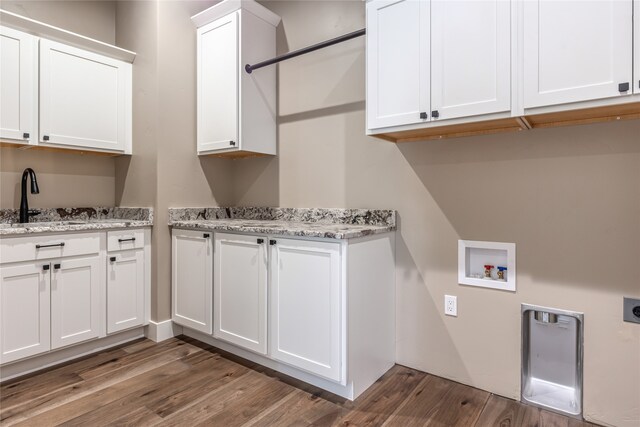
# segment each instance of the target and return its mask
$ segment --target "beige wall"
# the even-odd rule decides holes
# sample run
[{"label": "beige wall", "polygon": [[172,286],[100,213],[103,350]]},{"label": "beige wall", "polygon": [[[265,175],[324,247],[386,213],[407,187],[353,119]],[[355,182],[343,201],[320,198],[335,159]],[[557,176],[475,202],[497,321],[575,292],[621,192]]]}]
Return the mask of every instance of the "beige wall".
[{"label": "beige wall", "polygon": [[196,76],[195,59],[195,30],[190,18],[194,14],[212,5],[215,1],[120,1],[117,6],[117,44],[137,52],[133,80],[134,90],[134,152],[132,158],[122,158],[116,161],[116,203],[125,206],[153,206],[156,210],[153,234],[153,290],[152,319],[165,320],[170,318],[170,231],[167,225],[167,212],[169,207],[226,205],[233,202],[230,181],[232,164],[228,161],[210,158],[198,158],[196,153],[195,130]]},{"label": "beige wall", "polygon": [[[637,265],[640,260],[640,121],[634,121],[397,145],[364,136],[364,40],[358,39],[282,63],[278,68],[279,102],[279,157],[236,161],[196,157],[195,143],[195,33],[188,16],[206,8],[211,2],[119,2],[117,9],[117,44],[139,52],[134,68],[134,156],[115,160],[115,201],[124,205],[153,205],[158,210],[154,232],[155,286],[153,320],[170,318],[170,251],[166,207],[237,204],[252,205],[395,208],[400,218],[397,243],[397,362],[518,399],[520,363],[520,304],[524,302],[585,312],[585,417],[602,424],[635,427],[640,418],[640,326],[621,322],[622,295],[640,297]],[[300,1],[263,2],[284,19],[277,33],[280,54],[364,26],[364,2]],[[457,239],[506,241],[518,244],[518,292],[514,294],[457,285]],[[443,294],[458,295],[458,318],[443,316]]]},{"label": "beige wall", "polygon": [[[20,186],[22,171],[29,166],[36,171],[41,192],[37,195],[29,195],[29,202],[32,207],[113,206],[115,202],[115,174],[114,159],[110,158],[86,155],[28,150],[21,150],[14,148],[0,148],[0,208],[18,208],[20,200]],[[109,43],[115,43],[115,1],[55,1],[1,0],[0,8]]]},{"label": "beige wall", "polygon": [[94,0],[86,1],[68,0],[1,0],[0,8],[36,20],[73,32],[111,44],[115,42],[115,1],[106,1]]},{"label": "beige wall", "polygon": [[[629,427],[640,424],[640,326],[622,322],[622,295],[640,297],[638,269],[640,255],[640,121],[539,130],[529,132],[396,145],[364,136],[364,41],[358,39],[282,63],[279,67],[279,154],[277,158],[247,160],[235,163],[235,198],[240,205],[269,204],[304,207],[317,206],[397,208],[400,219],[397,244],[397,359],[400,363],[513,398],[519,398],[520,364],[520,303],[529,303],[585,312],[585,417],[601,423]],[[360,2],[267,2],[263,3],[283,18],[278,40],[280,50],[293,49],[364,27],[364,3]],[[516,242],[517,246],[518,293],[509,293],[457,285],[457,239]],[[458,318],[443,316],[443,294],[458,295]]]}]

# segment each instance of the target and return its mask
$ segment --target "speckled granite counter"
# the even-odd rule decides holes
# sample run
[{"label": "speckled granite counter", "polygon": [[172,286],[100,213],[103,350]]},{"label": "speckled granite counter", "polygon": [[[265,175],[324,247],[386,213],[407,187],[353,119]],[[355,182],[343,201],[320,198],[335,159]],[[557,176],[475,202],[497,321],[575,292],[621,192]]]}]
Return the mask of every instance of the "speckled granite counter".
[{"label": "speckled granite counter", "polygon": [[257,234],[294,236],[339,239],[349,239],[393,231],[396,227],[396,212],[391,210],[343,209],[292,208],[239,207],[241,208],[169,208],[169,225],[175,228],[220,231],[227,231]]},{"label": "speckled granite counter", "polygon": [[33,216],[30,223],[18,224],[19,211],[14,209],[0,209],[0,236],[15,236],[39,233],[58,233],[84,231],[118,229],[148,227],[153,226],[153,208],[124,208],[90,207],[88,208],[61,208],[39,209],[40,214]]}]

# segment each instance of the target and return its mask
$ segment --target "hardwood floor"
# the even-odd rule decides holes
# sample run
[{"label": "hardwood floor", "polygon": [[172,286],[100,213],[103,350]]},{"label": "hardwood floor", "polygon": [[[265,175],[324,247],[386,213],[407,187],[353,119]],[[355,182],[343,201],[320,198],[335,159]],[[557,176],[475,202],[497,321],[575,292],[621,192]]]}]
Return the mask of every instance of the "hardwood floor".
[{"label": "hardwood floor", "polygon": [[394,367],[355,402],[347,401],[265,368],[182,336],[157,344],[147,340],[141,340],[39,373],[6,382],[0,386],[0,425],[49,426],[59,425],[76,426],[127,425],[134,426],[290,426],[541,426],[577,427],[594,425],[528,406],[483,391],[398,365]]}]

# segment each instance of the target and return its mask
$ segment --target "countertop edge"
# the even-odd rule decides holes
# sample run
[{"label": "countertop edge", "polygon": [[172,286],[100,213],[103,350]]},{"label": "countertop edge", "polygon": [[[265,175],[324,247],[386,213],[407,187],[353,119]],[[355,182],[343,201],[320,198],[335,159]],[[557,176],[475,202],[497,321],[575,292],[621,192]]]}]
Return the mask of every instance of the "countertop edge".
[{"label": "countertop edge", "polygon": [[[361,229],[350,231],[345,231],[335,232],[329,231],[307,230],[297,228],[293,228],[289,230],[279,228],[277,229],[269,228],[268,224],[263,227],[237,226],[214,224],[215,220],[211,220],[210,224],[205,223],[208,221],[169,221],[168,227],[179,229],[210,231],[222,231],[252,234],[278,235],[282,236],[320,238],[338,240],[346,240],[397,231],[395,226],[375,226],[357,225]],[[329,225],[337,225],[335,224],[326,224]]]},{"label": "countertop edge", "polygon": [[152,221],[136,221],[127,223],[123,222],[100,223],[99,222],[88,224],[59,225],[32,227],[0,228],[0,238],[5,238],[25,236],[49,233],[68,233],[90,231],[107,231],[122,230],[154,227]]}]

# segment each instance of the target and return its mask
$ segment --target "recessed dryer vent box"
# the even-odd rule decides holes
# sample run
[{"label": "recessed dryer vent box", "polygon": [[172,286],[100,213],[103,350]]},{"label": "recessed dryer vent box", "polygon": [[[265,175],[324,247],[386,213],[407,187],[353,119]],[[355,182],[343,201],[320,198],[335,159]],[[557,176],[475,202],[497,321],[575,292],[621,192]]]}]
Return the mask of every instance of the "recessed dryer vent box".
[{"label": "recessed dryer vent box", "polygon": [[[472,286],[489,288],[516,292],[516,248],[514,243],[459,240],[458,273],[458,280],[459,284]],[[490,276],[485,278],[485,265],[494,266],[490,270]],[[503,274],[503,280],[499,276],[499,267],[507,267]]]},{"label": "recessed dryer vent box", "polygon": [[584,317],[583,313],[522,304],[522,358],[521,401],[530,404],[580,419],[582,415],[583,356],[583,327]]}]

